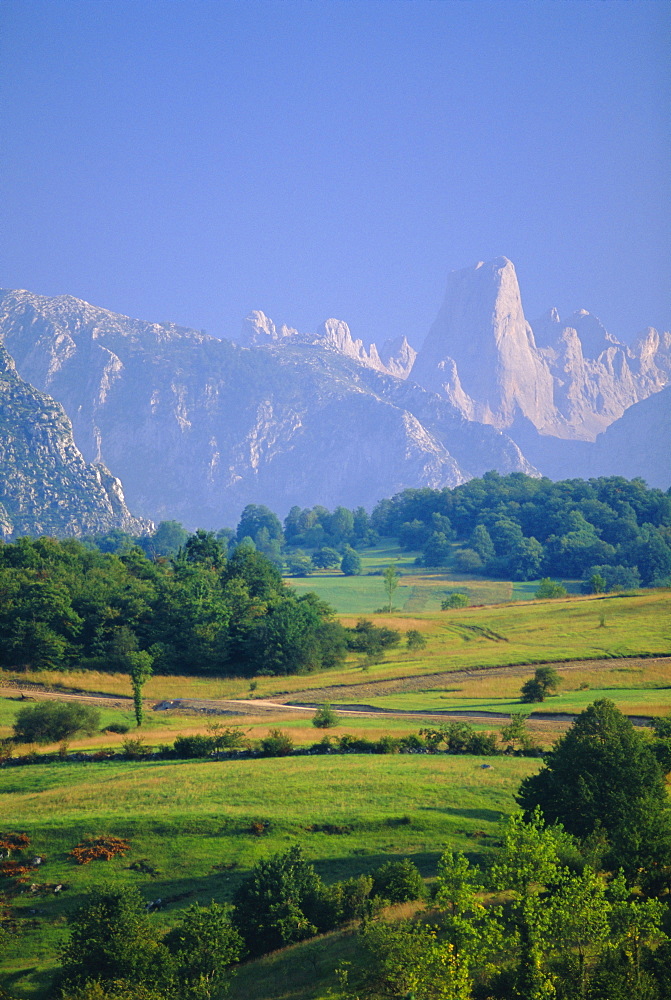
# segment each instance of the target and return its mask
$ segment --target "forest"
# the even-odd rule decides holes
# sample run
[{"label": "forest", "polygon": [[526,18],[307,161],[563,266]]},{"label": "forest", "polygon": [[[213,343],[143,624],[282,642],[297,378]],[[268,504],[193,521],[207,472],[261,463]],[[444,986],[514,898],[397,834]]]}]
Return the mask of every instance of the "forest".
[{"label": "forest", "polygon": [[354,575],[362,571],[359,552],[382,536],[396,539],[402,548],[418,552],[417,561],[432,568],[448,564],[461,574],[523,580],[552,577],[582,579],[582,589],[589,593],[662,585],[671,579],[671,497],[640,482],[614,478],[554,483],[516,473],[506,476],[490,473],[454,489],[412,489],[380,502],[369,515],[364,509],[291,508],[283,524],[274,513],[262,505],[247,505],[235,530],[187,532],[177,521],[162,522],[152,534],[136,538],[117,532],[83,540],[23,537],[0,546],[0,667],[23,669],[90,668],[141,674],[145,672],[235,676],[281,675],[326,669],[342,662],[348,649],[362,650],[394,640],[365,624],[345,630],[327,604],[310,592],[298,595],[282,581],[282,571],[297,576],[324,569]]},{"label": "forest", "polygon": [[[223,529],[216,536],[230,550],[244,541],[295,577],[318,570],[341,568],[346,575],[360,573],[359,550],[373,544],[381,537],[396,538],[403,549],[419,552],[418,563],[430,567],[450,566],[463,574],[517,580],[532,580],[545,576],[582,579],[586,593],[658,585],[671,579],[671,494],[648,488],[642,480],[615,477],[557,482],[516,473],[506,475],[490,472],[453,489],[407,489],[389,499],[382,499],[369,514],[362,506],[353,510],[338,506],[332,513],[320,505],[310,508],[291,507],[283,523],[267,506],[251,504],[244,509],[236,529]],[[91,541],[110,552],[138,543],[149,557],[173,556],[188,536],[177,521],[163,522],[153,535],[135,540],[119,531]]]}]

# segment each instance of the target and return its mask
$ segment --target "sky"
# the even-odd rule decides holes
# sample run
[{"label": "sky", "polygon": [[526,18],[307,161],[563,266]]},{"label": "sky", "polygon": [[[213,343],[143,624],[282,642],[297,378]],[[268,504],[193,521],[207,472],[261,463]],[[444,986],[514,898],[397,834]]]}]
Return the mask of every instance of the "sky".
[{"label": "sky", "polygon": [[343,318],[366,343],[404,335],[418,347],[440,308],[447,272],[505,254],[516,264],[526,316],[532,320],[554,305],[564,316],[581,307],[597,314],[612,333],[629,340],[648,325],[671,328],[671,46],[671,4],[658,0],[312,0],[0,0],[0,286],[50,295],[66,293],[135,318],[174,322],[235,339],[245,315],[257,308],[275,320],[311,332],[327,317]]}]

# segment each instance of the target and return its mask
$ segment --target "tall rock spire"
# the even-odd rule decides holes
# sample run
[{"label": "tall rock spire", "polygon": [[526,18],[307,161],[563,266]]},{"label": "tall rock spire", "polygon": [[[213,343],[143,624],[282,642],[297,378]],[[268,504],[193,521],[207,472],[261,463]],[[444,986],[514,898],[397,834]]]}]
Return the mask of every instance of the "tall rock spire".
[{"label": "tall rock spire", "polygon": [[512,262],[503,256],[488,263],[480,262],[473,267],[453,272],[449,275],[444,303],[419,353],[410,378],[427,388],[446,394],[468,418],[500,427],[508,427],[519,413],[527,417],[539,428],[551,423],[553,418],[553,380],[547,365],[536,347],[532,331],[524,316],[516,273]]}]

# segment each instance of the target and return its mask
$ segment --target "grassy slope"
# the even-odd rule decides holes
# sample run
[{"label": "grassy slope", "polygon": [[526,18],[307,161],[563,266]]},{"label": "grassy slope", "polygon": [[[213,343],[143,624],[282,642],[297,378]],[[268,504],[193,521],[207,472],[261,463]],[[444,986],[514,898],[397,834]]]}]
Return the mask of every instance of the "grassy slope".
[{"label": "grassy slope", "polygon": [[[671,640],[668,623],[671,613],[671,590],[643,591],[630,596],[576,597],[551,601],[518,602],[491,607],[472,607],[456,611],[372,616],[374,621],[402,631],[418,629],[427,640],[427,646],[416,655],[402,645],[387,652],[384,660],[363,670],[360,657],[352,656],[344,667],[315,676],[320,686],[333,685],[507,665],[636,656],[662,656],[671,654]],[[152,677],[143,690],[149,702],[183,697],[206,698],[244,698],[250,695],[250,681],[239,678],[159,677]],[[26,676],[5,671],[4,676],[61,686],[63,690],[84,690],[128,697],[131,692],[127,676],[93,672],[39,671]],[[270,697],[312,687],[312,678],[304,676],[260,677],[254,683],[254,697]],[[357,615],[339,615],[345,626],[356,624]]]},{"label": "grassy slope", "polygon": [[[5,817],[12,817],[12,828],[28,831],[36,851],[47,858],[35,880],[68,885],[67,891],[59,896],[20,897],[14,912],[23,931],[6,956],[4,981],[19,996],[45,996],[46,975],[54,965],[55,950],[65,934],[64,916],[87,886],[104,880],[137,884],[148,899],[181,897],[156,917],[168,926],[176,909],[192,901],[227,900],[245,871],[258,859],[300,841],[326,881],[372,870],[390,854],[413,857],[425,876],[434,875],[436,859],[445,845],[478,853],[489,851],[500,818],[514,808],[513,793],[522,776],[538,768],[537,760],[497,759],[492,768],[482,769],[478,758],[419,757],[324,757],[223,762],[58,764],[4,770],[3,775]],[[76,867],[65,855],[84,835],[105,833],[131,838],[132,849],[128,857]],[[336,835],[308,832],[307,827],[323,822],[350,827],[352,832]],[[129,871],[128,864],[145,857],[160,871],[155,878]],[[269,821],[269,833],[261,838],[248,832],[252,819]]]},{"label": "grassy slope", "polygon": [[[513,794],[521,777],[539,765],[534,760],[496,759],[488,771],[474,758],[352,756],[261,761],[52,764],[2,771],[3,811],[14,829],[26,829],[47,858],[38,880],[70,885],[62,896],[26,897],[16,907],[23,934],[7,955],[5,983],[18,997],[45,997],[56,946],[65,934],[64,916],[87,885],[105,879],[137,883],[148,898],[181,896],[155,919],[169,925],[175,910],[193,900],[227,900],[242,874],[260,857],[300,841],[327,881],[371,869],[389,854],[409,855],[430,876],[443,845],[481,853],[493,842],[498,816],[513,810]],[[453,612],[411,611],[374,617],[377,622],[401,629],[419,628],[428,643],[418,656],[399,646],[383,662],[364,667],[356,657],[339,670],[312,677],[259,678],[254,695],[261,698],[323,685],[366,685],[402,677],[427,678],[422,690],[396,694],[381,687],[365,702],[412,709],[483,707],[506,711],[516,708],[521,676],[490,676],[484,667],[585,658],[585,668],[567,672],[561,695],[540,708],[571,711],[605,694],[631,713],[661,712],[670,705],[668,667],[653,661],[614,665],[612,669],[590,670],[589,658],[669,654],[669,591],[653,591],[625,597],[587,598],[472,608]],[[347,935],[336,934],[242,968],[232,1000],[323,997],[333,967],[352,947]],[[250,681],[212,678],[154,677],[145,688],[148,702],[181,697],[249,697]],[[133,846],[128,858],[77,869],[65,855],[85,833],[130,836]],[[63,687],[129,696],[128,678],[119,675],[43,672],[29,678]],[[205,731],[207,719],[149,712],[143,733],[151,744],[170,743],[177,732]],[[298,743],[316,739],[308,717],[273,715],[221,720],[241,724],[256,738],[276,724],[290,730]],[[421,720],[348,719],[338,732],[369,734],[417,732]],[[0,735],[7,734],[21,701],[0,700]],[[432,675],[465,668],[474,672],[449,687],[437,687]],[[103,724],[120,720],[133,725],[129,704],[104,708]],[[146,857],[160,869],[156,879],[128,871],[129,862]],[[313,822],[351,826],[351,833],[336,836],[306,831]],[[72,742],[74,746],[119,745],[123,737],[98,736]],[[252,820],[269,820],[269,834],[258,839],[247,830]],[[354,624],[358,610],[342,620]],[[369,577],[381,590],[381,578]]]}]

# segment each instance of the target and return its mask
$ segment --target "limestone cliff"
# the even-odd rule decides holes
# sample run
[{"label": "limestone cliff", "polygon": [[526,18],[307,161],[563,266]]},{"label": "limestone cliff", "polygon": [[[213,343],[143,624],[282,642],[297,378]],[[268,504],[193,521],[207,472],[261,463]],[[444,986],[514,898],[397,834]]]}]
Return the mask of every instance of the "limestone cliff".
[{"label": "limestone cliff", "polygon": [[506,429],[526,419],[542,434],[551,437],[592,441],[629,407],[663,388],[671,380],[671,335],[649,329],[630,347],[608,333],[597,318],[581,309],[564,322],[554,308],[532,325],[525,320],[518,281],[512,263],[504,257],[450,274],[444,304],[415,361],[410,377],[421,385],[446,396],[468,418]]},{"label": "limestone cliff", "polygon": [[327,325],[322,336],[305,340],[257,313],[248,321],[248,348],[167,324],[141,323],[65,296],[51,299],[26,292],[0,292],[0,333],[22,376],[60,401],[73,421],[76,439],[88,461],[102,461],[120,475],[131,507],[156,520],[174,516],[190,526],[216,527],[235,523],[245,503],[265,503],[282,514],[293,504],[368,505],[407,486],[453,486],[489,468],[535,472],[510,439],[493,428],[468,424],[450,402],[349,356],[340,348],[350,346],[345,325]]},{"label": "limestone cliff", "polygon": [[7,351],[0,344],[0,532],[5,539],[24,534],[38,535],[73,536],[103,532],[116,528],[135,533],[151,530],[151,523],[133,517],[126,506],[121,484],[104,466],[87,464],[74,443],[71,424],[62,407],[51,398],[35,389],[20,378]]}]

